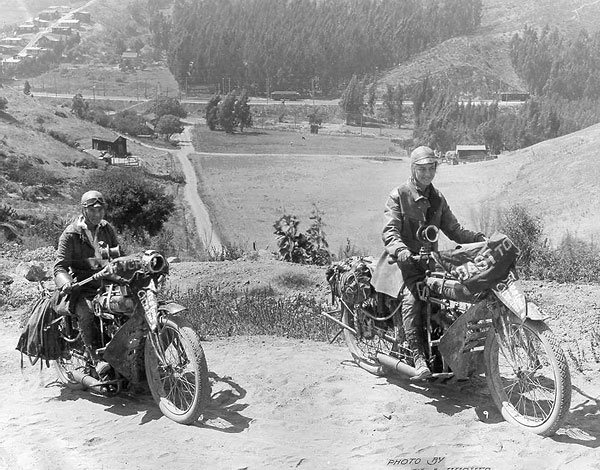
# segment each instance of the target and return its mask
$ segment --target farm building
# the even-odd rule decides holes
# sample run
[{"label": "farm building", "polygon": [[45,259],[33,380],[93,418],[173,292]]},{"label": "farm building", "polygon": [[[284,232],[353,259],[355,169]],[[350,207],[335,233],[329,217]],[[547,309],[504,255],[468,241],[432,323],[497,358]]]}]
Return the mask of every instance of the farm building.
[{"label": "farm building", "polygon": [[504,93],[500,93],[500,101],[505,101],[503,102],[510,101],[526,101],[530,98],[530,94],[525,92],[502,92]]},{"label": "farm building", "polygon": [[455,152],[455,159],[457,163],[475,162],[476,161],[488,160],[496,157],[491,155],[489,150],[486,145],[457,145]]},{"label": "farm building", "polygon": [[114,156],[120,157],[124,157],[128,155],[127,148],[127,140],[125,137],[119,136],[114,141],[110,141],[98,138],[92,138],[92,149],[96,150],[105,151],[109,153]]}]

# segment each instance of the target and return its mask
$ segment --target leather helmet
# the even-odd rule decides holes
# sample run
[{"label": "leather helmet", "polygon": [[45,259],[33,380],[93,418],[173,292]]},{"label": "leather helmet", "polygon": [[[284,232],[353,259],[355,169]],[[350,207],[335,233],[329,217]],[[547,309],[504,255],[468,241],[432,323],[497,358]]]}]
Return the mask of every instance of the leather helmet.
[{"label": "leather helmet", "polygon": [[420,146],[413,150],[410,156],[410,160],[412,165],[419,165],[433,163],[438,163],[438,159],[435,155],[434,151],[430,148],[426,146]]},{"label": "leather helmet", "polygon": [[84,193],[81,198],[81,204],[84,208],[91,207],[106,207],[106,202],[104,196],[98,191],[92,190]]}]

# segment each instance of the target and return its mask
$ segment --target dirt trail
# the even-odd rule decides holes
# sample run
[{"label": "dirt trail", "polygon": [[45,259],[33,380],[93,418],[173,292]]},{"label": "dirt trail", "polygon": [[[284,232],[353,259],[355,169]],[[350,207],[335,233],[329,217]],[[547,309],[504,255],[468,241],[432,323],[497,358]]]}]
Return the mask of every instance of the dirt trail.
[{"label": "dirt trail", "polygon": [[180,135],[179,140],[180,149],[172,151],[180,161],[186,182],[184,192],[185,197],[195,220],[195,224],[199,237],[207,248],[213,252],[220,253],[223,248],[218,234],[213,228],[208,211],[200,197],[197,190],[198,186],[198,179],[193,167],[188,158],[189,154],[194,152],[191,135],[191,129],[193,126],[188,125]]},{"label": "dirt trail", "polygon": [[527,433],[503,421],[494,409],[483,381],[448,385],[413,385],[397,378],[377,378],[353,366],[345,348],[335,345],[271,337],[235,337],[204,342],[213,388],[212,400],[204,420],[193,426],[179,426],[161,415],[150,396],[109,398],[65,389],[55,382],[54,369],[19,368],[19,353],[14,350],[19,331],[14,320],[0,329],[0,456],[0,468],[9,470],[140,469],[369,469],[397,468],[410,469],[490,468],[496,470],[536,468],[586,470],[600,468],[600,384],[587,382],[582,376],[575,377],[572,409],[566,428],[553,438],[543,438]]}]

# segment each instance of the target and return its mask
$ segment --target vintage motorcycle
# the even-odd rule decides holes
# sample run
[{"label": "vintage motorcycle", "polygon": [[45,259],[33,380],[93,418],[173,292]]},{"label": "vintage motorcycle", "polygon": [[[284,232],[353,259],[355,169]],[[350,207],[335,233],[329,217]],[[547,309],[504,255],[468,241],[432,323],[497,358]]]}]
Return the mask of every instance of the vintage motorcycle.
[{"label": "vintage motorcycle", "polygon": [[[525,297],[515,266],[519,251],[509,238],[501,234],[496,234],[485,242],[468,244],[449,250],[436,252],[425,250],[411,259],[423,268],[423,281],[417,284],[419,296],[424,305],[424,332],[427,360],[433,375],[428,380],[447,381],[451,379],[466,379],[484,373],[493,400],[505,420],[540,435],[552,435],[562,424],[569,410],[571,397],[571,379],[566,357],[557,340],[545,322],[539,308]],[[399,300],[375,291],[370,282],[376,264],[372,257],[355,257],[332,264],[328,269],[327,276],[332,292],[332,303],[339,309],[322,314],[340,326],[347,346],[357,364],[372,373],[379,375],[391,370],[408,377],[417,377],[411,353],[405,341]],[[437,227],[427,226],[419,234],[423,242],[430,246],[437,241]]]},{"label": "vintage motorcycle", "polygon": [[61,312],[58,325],[61,337],[64,342],[63,353],[55,360],[59,380],[69,388],[78,389],[90,389],[99,393],[113,394],[133,385],[142,385],[146,380],[151,393],[163,414],[177,423],[190,424],[196,421],[209,401],[210,390],[206,360],[198,335],[187,321],[180,315],[186,308],[176,303],[159,300],[157,296],[169,272],[169,262],[159,253],[151,250],[128,256],[119,256],[119,249],[102,249],[102,259],[93,260],[101,269],[91,277],[76,284],[81,289],[92,280],[101,281],[101,285],[92,301],[95,315],[100,327],[102,345],[97,352],[106,367],[102,370],[98,370],[99,361],[94,361],[84,346],[78,327],[76,316],[68,312]]}]

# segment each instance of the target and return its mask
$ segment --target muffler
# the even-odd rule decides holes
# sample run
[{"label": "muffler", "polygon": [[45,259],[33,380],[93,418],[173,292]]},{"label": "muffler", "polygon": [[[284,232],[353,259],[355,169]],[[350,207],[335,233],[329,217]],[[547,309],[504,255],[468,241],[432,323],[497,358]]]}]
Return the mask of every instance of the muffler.
[{"label": "muffler", "polygon": [[105,382],[100,381],[93,377],[78,370],[70,372],[72,379],[80,383],[87,388],[96,388],[105,385]]},{"label": "muffler", "polygon": [[385,354],[381,353],[377,353],[376,358],[379,362],[387,368],[399,373],[409,378],[416,377],[418,374],[416,369],[397,359]]}]

